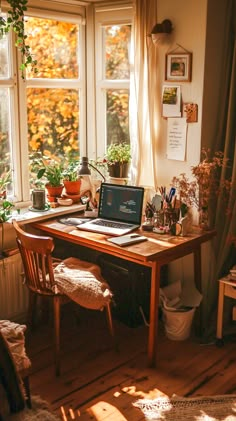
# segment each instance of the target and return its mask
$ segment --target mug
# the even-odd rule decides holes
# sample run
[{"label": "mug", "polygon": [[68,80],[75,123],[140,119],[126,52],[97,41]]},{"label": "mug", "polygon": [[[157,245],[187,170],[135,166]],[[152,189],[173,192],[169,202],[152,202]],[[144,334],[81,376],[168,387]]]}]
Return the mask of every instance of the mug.
[{"label": "mug", "polygon": [[46,203],[45,194],[45,190],[41,189],[36,189],[32,191],[32,196],[33,208],[39,210],[44,210],[45,208],[45,201]]}]

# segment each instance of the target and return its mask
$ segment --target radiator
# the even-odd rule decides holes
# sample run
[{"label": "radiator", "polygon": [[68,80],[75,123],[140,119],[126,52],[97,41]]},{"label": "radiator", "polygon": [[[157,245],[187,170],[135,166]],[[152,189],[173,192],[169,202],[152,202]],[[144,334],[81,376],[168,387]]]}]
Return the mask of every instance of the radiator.
[{"label": "radiator", "polygon": [[21,322],[25,320],[28,304],[28,291],[27,287],[23,284],[21,275],[23,271],[22,263],[21,258],[19,253],[15,254],[15,255],[8,257],[3,260],[0,260],[0,319],[4,319]]}]

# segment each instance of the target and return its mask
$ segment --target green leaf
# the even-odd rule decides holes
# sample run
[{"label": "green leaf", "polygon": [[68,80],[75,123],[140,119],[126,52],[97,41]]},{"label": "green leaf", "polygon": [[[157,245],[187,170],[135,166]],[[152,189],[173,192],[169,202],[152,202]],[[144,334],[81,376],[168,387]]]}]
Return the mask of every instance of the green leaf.
[{"label": "green leaf", "polygon": [[39,179],[42,178],[46,170],[45,168],[41,168],[38,172],[37,174],[37,178]]}]

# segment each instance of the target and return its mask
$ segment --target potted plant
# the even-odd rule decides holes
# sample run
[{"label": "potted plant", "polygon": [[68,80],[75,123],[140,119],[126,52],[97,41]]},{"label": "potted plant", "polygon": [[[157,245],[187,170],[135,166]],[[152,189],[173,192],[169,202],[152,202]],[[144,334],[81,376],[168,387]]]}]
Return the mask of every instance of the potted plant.
[{"label": "potted plant", "polygon": [[44,160],[43,161],[43,167],[38,170],[37,177],[39,179],[44,178],[46,182],[45,185],[48,194],[47,196],[49,201],[54,202],[56,202],[56,198],[61,196],[64,186],[62,182],[63,176],[63,169],[62,164],[59,163],[54,160],[48,160],[48,162]]},{"label": "potted plant", "polygon": [[7,185],[11,182],[11,173],[10,171],[6,171],[2,173],[0,177],[0,200],[2,199],[6,199],[6,189]]},{"label": "potted plant", "polygon": [[127,178],[128,176],[129,169],[131,160],[131,148],[129,144],[124,142],[122,143],[113,143],[108,146],[107,151],[105,157],[106,163],[107,161],[108,170],[110,177],[123,178]]},{"label": "potted plant", "polygon": [[20,68],[22,77],[24,80],[24,72],[27,67],[31,67],[36,74],[38,69],[36,68],[37,62],[33,57],[30,50],[30,46],[26,44],[27,36],[25,34],[24,19],[24,15],[27,9],[28,0],[6,0],[10,8],[6,12],[6,18],[1,12],[0,23],[0,40],[7,34],[11,31],[15,34],[16,38],[15,43],[16,48],[18,49],[21,55],[21,63]]},{"label": "potted plant", "polygon": [[80,193],[81,183],[81,178],[78,173],[79,169],[79,161],[75,160],[77,161],[69,161],[69,162],[65,164],[62,174],[63,174],[63,182],[66,194],[69,195],[77,195]]},{"label": "potted plant", "polygon": [[5,256],[4,255],[3,251],[4,249],[4,222],[7,222],[11,216],[11,211],[14,206],[10,201],[4,199],[0,205],[0,217],[1,235],[1,245],[0,258]]}]

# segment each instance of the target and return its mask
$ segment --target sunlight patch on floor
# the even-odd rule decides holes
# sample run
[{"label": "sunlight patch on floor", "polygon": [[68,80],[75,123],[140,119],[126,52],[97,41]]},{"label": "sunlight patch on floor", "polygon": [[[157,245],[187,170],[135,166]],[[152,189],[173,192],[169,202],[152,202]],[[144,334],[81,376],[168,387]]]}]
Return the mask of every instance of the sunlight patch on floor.
[{"label": "sunlight patch on floor", "polygon": [[106,402],[102,401],[101,401],[90,407],[87,411],[90,415],[94,417],[94,419],[98,421],[102,420],[106,417],[109,420],[113,420],[111,419],[122,421],[128,421],[126,417],[125,418],[118,409],[114,406]]},{"label": "sunlight patch on floor", "polygon": [[69,408],[68,413],[67,415],[66,412],[63,406],[60,407],[62,419],[63,421],[76,420],[81,416],[79,415],[81,415],[79,410],[74,410],[71,408]]},{"label": "sunlight patch on floor", "polygon": [[[117,421],[129,421],[122,413],[119,409],[119,407],[122,408],[124,402],[122,398],[125,398],[125,395],[130,397],[135,398],[135,400],[144,398],[149,399],[154,399],[158,397],[168,396],[160,390],[155,388],[146,392],[139,390],[136,386],[130,385],[131,386],[126,386],[120,389],[115,390],[113,394],[113,398],[117,399],[117,405],[115,405],[105,401],[99,401],[95,403],[85,410],[81,414],[79,410],[68,409],[66,410],[62,405],[61,410],[62,421],[67,421],[76,420],[78,419],[84,414],[87,413],[91,420],[97,421],[101,421],[106,419],[110,421],[114,420]],[[131,407],[133,399],[131,399],[130,403]]]},{"label": "sunlight patch on floor", "polygon": [[153,389],[147,392],[144,392],[140,390],[138,390],[136,386],[127,386],[123,388],[122,389],[123,392],[128,394],[139,398],[154,399],[161,396],[168,396],[160,390],[156,388]]}]

